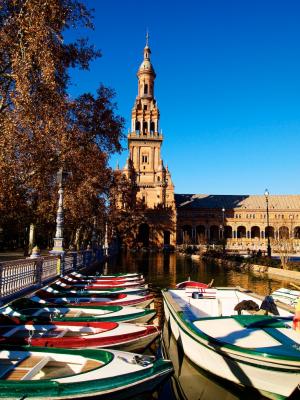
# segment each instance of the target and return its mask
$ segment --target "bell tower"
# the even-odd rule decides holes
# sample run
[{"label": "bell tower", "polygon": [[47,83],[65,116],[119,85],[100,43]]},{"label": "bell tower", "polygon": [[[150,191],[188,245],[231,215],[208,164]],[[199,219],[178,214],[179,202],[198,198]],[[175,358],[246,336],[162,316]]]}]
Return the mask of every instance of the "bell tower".
[{"label": "bell tower", "polygon": [[[175,209],[174,194],[174,188],[169,170],[164,165],[161,155],[161,148],[163,141],[163,137],[159,127],[159,121],[160,113],[154,95],[154,87],[156,74],[150,60],[151,52],[149,45],[149,36],[147,32],[146,39],[146,43],[143,55],[143,60],[137,72],[138,84],[138,93],[132,110],[131,125],[131,131],[128,135],[128,140],[129,156],[126,165],[131,165],[135,173],[137,192],[137,197],[145,202],[145,205],[149,208],[153,208],[159,205],[163,207],[171,207]],[[125,167],[123,171],[127,175],[128,168]]]}]

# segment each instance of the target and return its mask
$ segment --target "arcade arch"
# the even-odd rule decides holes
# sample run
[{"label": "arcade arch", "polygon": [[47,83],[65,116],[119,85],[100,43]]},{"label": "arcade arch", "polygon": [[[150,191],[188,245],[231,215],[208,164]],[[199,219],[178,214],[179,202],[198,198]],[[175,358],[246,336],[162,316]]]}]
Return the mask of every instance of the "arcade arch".
[{"label": "arcade arch", "polygon": [[237,229],[237,238],[246,238],[246,227],[244,226],[238,226]]},{"label": "arcade arch", "polygon": [[260,238],[260,228],[257,226],[252,226],[251,229],[251,238]]},{"label": "arcade arch", "polygon": [[197,244],[200,244],[205,242],[206,238],[206,230],[204,225],[198,225],[196,228],[196,238]]}]

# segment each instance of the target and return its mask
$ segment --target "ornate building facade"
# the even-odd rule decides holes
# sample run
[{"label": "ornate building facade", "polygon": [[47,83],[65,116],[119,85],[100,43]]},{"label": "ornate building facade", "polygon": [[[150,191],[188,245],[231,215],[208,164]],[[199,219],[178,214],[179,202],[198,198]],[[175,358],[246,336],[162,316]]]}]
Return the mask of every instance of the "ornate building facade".
[{"label": "ornate building facade", "polygon": [[128,136],[128,145],[129,155],[125,166],[123,170],[124,175],[129,179],[135,178],[136,195],[138,200],[142,201],[145,205],[145,222],[140,228],[139,235],[144,246],[151,246],[174,245],[176,242],[175,219],[176,215],[175,210],[174,187],[168,167],[164,165],[161,153],[163,138],[159,125],[160,113],[154,95],[156,73],[155,72],[150,59],[151,52],[148,42],[148,34],[143,59],[137,73],[138,81],[138,93],[132,110],[131,119],[131,130]]},{"label": "ornate building facade", "polygon": [[269,235],[274,252],[285,241],[291,241],[291,250],[296,252],[300,251],[300,195],[269,195],[268,200],[268,216],[265,196],[251,195],[212,195],[190,194],[176,194],[177,220],[177,244],[219,244],[225,241],[227,249],[236,250],[258,250],[267,251],[267,239]]}]

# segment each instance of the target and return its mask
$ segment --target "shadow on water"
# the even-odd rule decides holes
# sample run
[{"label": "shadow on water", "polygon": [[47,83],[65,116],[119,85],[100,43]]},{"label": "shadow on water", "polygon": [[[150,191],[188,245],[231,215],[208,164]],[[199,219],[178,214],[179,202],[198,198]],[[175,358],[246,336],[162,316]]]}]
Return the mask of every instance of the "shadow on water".
[{"label": "shadow on water", "polygon": [[[214,279],[214,286],[239,286],[253,291],[264,296],[281,287],[287,286],[288,281],[269,279],[262,275],[255,275],[251,273],[244,273],[224,268],[218,265],[205,262],[176,254],[169,254],[141,252],[136,254],[126,254],[112,261],[108,266],[107,273],[128,272],[142,272],[155,297],[155,307],[157,311],[157,317],[156,322],[163,328],[163,353],[172,360],[175,371],[174,376],[167,381],[154,393],[141,396],[131,400],[172,400],[176,399],[185,400],[234,400],[238,399],[249,400],[254,398],[258,400],[263,398],[256,390],[246,389],[215,376],[193,364],[184,355],[182,348],[172,335],[170,326],[164,322],[163,308],[161,294],[161,289],[167,287],[175,287],[176,283],[184,281],[189,277],[194,280],[206,283]],[[161,350],[157,342],[148,352],[157,352]],[[299,391],[291,399],[300,398]]]}]

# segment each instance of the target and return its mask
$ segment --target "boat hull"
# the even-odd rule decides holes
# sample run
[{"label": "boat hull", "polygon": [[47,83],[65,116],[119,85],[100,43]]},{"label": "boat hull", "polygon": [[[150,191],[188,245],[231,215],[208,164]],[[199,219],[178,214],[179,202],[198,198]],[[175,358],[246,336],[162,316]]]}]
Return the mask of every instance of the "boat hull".
[{"label": "boat hull", "polygon": [[1,328],[0,343],[12,345],[28,345],[42,347],[71,348],[81,349],[90,348],[90,349],[109,348],[117,349],[125,351],[134,351],[143,350],[147,347],[160,335],[160,331],[158,327],[154,325],[140,325],[125,323],[103,322],[94,323],[54,322],[41,325],[34,323],[29,323],[23,324],[18,320],[10,318],[1,317]]},{"label": "boat hull", "polygon": [[68,279],[60,278],[58,282],[59,284],[70,285],[75,288],[79,289],[96,290],[103,290],[115,288],[146,288],[145,282],[144,280],[126,281],[118,281],[104,280],[100,282],[81,281],[77,281],[72,279]]},{"label": "boat hull", "polygon": [[125,322],[146,323],[153,319],[156,314],[156,310],[133,307],[118,307],[114,306],[98,307],[94,307],[84,306],[86,307],[74,306],[68,307],[64,305],[59,306],[51,305],[47,306],[29,301],[24,300],[22,301],[15,302],[10,306],[5,307],[0,310],[3,315],[13,316],[22,318],[23,320],[46,321],[60,321],[64,322],[68,321],[72,322],[111,322]]},{"label": "boat hull", "polygon": [[185,355],[195,364],[211,373],[235,383],[243,386],[258,390],[265,396],[271,398],[284,398],[289,396],[297,387],[300,381],[300,367],[290,370],[283,365],[277,365],[270,360],[264,359],[258,360],[247,355],[247,353],[230,353],[212,344],[195,333],[185,321],[180,316],[168,300],[167,292],[163,292],[163,300],[166,320],[170,325],[172,333],[177,342],[183,349]]},{"label": "boat hull", "polygon": [[[142,357],[131,353],[107,350],[65,350],[43,348],[39,349],[30,347],[24,349],[23,353],[29,354],[34,357],[44,357],[46,360],[43,365],[37,366],[42,372],[46,362],[50,359],[56,363],[64,363],[68,365],[71,361],[80,359],[82,364],[85,360],[98,363],[102,361],[102,365],[86,369],[81,370],[61,376],[57,376],[57,372],[53,370],[56,376],[52,378],[37,376],[37,371],[32,370],[33,378],[24,380],[7,379],[2,375],[0,379],[0,398],[13,399],[48,399],[57,400],[78,398],[83,399],[95,398],[100,399],[120,399],[129,398],[147,391],[151,391],[172,372],[172,366],[170,361],[160,359],[151,361],[145,365],[135,362],[135,357]],[[13,347],[9,347],[7,351],[0,351],[1,356],[4,352],[9,354],[8,361],[14,356],[22,354],[22,350],[19,346],[15,351]]]},{"label": "boat hull", "polygon": [[[83,297],[79,295],[78,297],[61,297],[47,298],[46,301],[52,304],[63,305],[72,307],[72,305],[83,306],[95,307],[110,306],[136,306],[141,308],[145,308],[151,304],[154,299],[153,295],[147,295],[143,296],[139,295],[131,295],[121,294],[119,295],[112,295],[105,297],[97,298]],[[38,303],[43,302],[45,301],[38,296],[34,296],[30,298]]]}]

